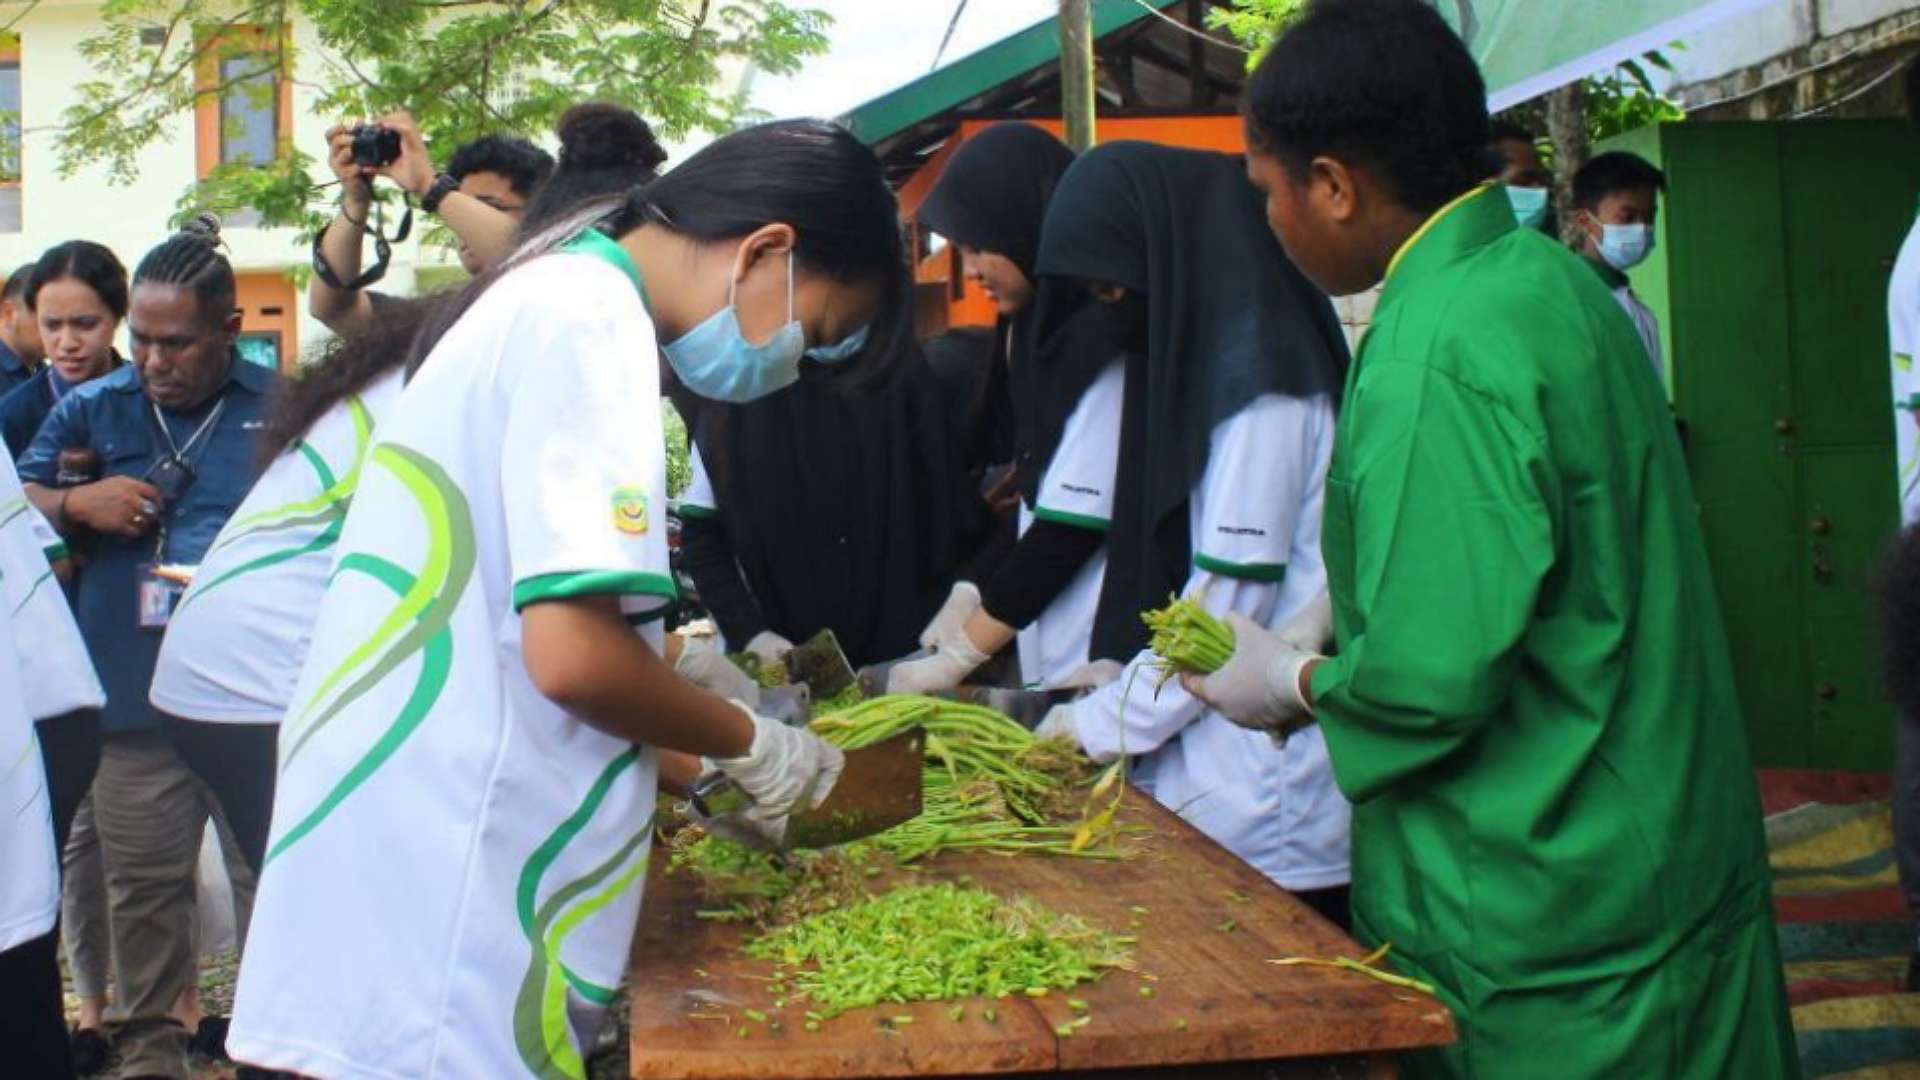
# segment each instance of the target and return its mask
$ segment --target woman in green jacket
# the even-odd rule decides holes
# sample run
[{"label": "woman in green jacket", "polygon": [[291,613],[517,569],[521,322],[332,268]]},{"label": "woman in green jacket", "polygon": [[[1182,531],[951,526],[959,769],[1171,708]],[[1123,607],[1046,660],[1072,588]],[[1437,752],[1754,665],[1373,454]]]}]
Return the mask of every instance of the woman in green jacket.
[{"label": "woman in green jacket", "polygon": [[1466,49],[1431,9],[1413,0],[1317,0],[1265,60],[1248,89],[1249,172],[1268,197],[1268,216],[1296,264],[1328,292],[1347,295],[1385,280],[1374,321],[1351,368],[1327,486],[1324,535],[1338,655],[1324,660],[1242,621],[1232,662],[1189,688],[1241,723],[1282,734],[1317,721],[1343,791],[1352,801],[1355,932],[1371,945],[1391,941],[1400,968],[1434,985],[1459,1018],[1460,1044],[1408,1062],[1413,1076],[1737,1077],[1748,1080],[1799,1075],[1772,917],[1760,809],[1692,492],[1661,394],[1625,316],[1592,272],[1541,234],[1520,228],[1497,188],[1477,186],[1488,132],[1484,86]]}]

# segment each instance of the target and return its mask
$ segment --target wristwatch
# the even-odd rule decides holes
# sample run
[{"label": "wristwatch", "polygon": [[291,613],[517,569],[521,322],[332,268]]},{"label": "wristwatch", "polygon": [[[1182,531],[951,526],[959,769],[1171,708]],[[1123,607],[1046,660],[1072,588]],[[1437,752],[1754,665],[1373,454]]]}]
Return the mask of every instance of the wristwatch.
[{"label": "wristwatch", "polygon": [[445,197],[458,189],[460,181],[446,172],[441,172],[435,178],[433,182],[421,198],[420,205],[423,210],[429,213],[435,213]]}]

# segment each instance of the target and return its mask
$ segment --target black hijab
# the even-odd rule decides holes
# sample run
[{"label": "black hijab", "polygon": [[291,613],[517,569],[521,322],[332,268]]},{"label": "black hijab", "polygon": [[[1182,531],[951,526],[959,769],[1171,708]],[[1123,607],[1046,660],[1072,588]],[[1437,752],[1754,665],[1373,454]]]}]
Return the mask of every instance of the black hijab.
[{"label": "black hijab", "polygon": [[917,648],[919,632],[945,598],[958,567],[980,545],[992,523],[955,450],[949,405],[936,378],[917,353],[891,365],[882,381],[852,391],[830,379],[806,378],[763,400],[737,406],[698,398],[674,383],[673,400],[687,420],[719,502],[726,539],[768,627],[796,643],[830,627],[856,666],[895,658]]},{"label": "black hijab", "polygon": [[[1046,131],[1025,123],[1009,122],[986,127],[958,148],[916,214],[920,223],[956,244],[1005,256],[1033,282],[1043,220],[1055,186],[1073,161],[1073,153]],[[1006,463],[1027,446],[1023,414],[1033,389],[1025,385],[1033,309],[1031,303],[1023,313],[1000,319],[994,330],[995,358],[971,396],[968,411],[974,422],[966,454],[973,469]]]},{"label": "black hijab", "polygon": [[[1043,286],[1041,330],[1084,315],[1084,281],[1124,285],[1130,297],[1107,313],[1115,339],[1130,339],[1112,527],[1108,535],[1108,565],[1093,636],[1092,657],[1126,661],[1148,638],[1139,614],[1163,604],[1189,577],[1191,553],[1187,504],[1206,469],[1213,429],[1260,395],[1278,394],[1301,398],[1339,394],[1349,356],[1332,304],[1286,258],[1266,223],[1262,202],[1237,156],[1118,141],[1084,153],[1064,177],[1049,207],[1036,264]],[[1064,415],[1106,363],[1044,349],[1037,366],[1054,373],[1047,388],[1052,413]]]}]

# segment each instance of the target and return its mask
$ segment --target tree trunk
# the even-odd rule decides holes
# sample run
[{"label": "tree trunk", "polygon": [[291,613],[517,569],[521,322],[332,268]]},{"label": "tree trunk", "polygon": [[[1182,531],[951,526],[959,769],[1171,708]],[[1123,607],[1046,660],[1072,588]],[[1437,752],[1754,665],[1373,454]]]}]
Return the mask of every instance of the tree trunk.
[{"label": "tree trunk", "polygon": [[1059,17],[1061,96],[1066,144],[1078,154],[1094,144],[1095,111],[1095,79],[1090,0],[1059,0]]},{"label": "tree trunk", "polygon": [[1552,144],[1555,185],[1554,204],[1563,239],[1574,240],[1571,201],[1574,175],[1589,157],[1589,150],[1584,83],[1576,81],[1546,95],[1546,111],[1548,134]]}]

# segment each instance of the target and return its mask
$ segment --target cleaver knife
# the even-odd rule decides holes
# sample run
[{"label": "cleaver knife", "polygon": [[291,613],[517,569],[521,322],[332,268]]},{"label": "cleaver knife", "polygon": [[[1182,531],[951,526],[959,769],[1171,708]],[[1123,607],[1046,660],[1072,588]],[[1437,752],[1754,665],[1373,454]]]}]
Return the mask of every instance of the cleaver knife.
[{"label": "cleaver knife", "polygon": [[[871,746],[846,752],[844,768],[824,802],[818,807],[790,815],[782,846],[789,848],[822,848],[848,843],[899,825],[919,815],[923,804],[922,778],[926,740],[926,729],[917,727]],[[690,796],[694,808],[702,818],[715,818],[751,807],[753,799],[726,775],[712,771],[695,783]]]}]

